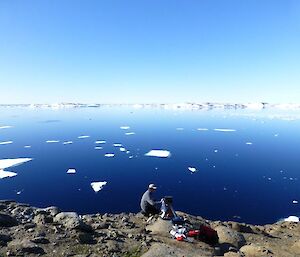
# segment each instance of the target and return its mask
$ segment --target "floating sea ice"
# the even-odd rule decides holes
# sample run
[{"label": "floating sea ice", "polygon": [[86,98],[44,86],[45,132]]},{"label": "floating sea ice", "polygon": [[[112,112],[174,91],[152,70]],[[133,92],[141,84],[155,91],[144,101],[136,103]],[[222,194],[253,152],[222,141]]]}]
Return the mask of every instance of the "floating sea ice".
[{"label": "floating sea ice", "polygon": [[70,174],[75,174],[76,172],[76,170],[74,169],[68,169],[67,173]]},{"label": "floating sea ice", "polygon": [[0,126],[0,129],[5,129],[12,128],[12,126],[5,125],[7,126]]},{"label": "floating sea ice", "polygon": [[73,141],[66,141],[62,143],[64,144],[63,145],[73,144]]},{"label": "floating sea ice", "polygon": [[91,137],[87,135],[83,135],[76,137],[79,139],[83,139]]},{"label": "floating sea ice", "polygon": [[129,159],[132,159],[133,157],[134,156],[129,156]]},{"label": "floating sea ice", "polygon": [[299,217],[295,216],[289,216],[289,217],[284,219],[284,221],[293,222],[299,222]]},{"label": "floating sea ice", "polygon": [[183,128],[176,128],[177,131],[181,131],[185,129]]},{"label": "floating sea ice", "polygon": [[19,195],[23,192],[21,191],[17,191],[16,194]]},{"label": "floating sea ice", "polygon": [[8,171],[3,171],[5,170],[0,169],[0,179],[2,179],[8,177],[13,177],[17,175],[17,173]]},{"label": "floating sea ice", "polygon": [[93,182],[92,181],[91,186],[95,192],[98,192],[103,189],[103,185],[104,186],[108,183],[105,181],[101,182]]},{"label": "floating sea ice", "polygon": [[24,148],[31,148],[31,145],[25,145]]},{"label": "floating sea ice", "polygon": [[223,132],[234,132],[237,130],[235,129],[227,129],[223,128],[225,129],[221,128],[223,129],[220,128],[218,129],[214,129],[214,131]]},{"label": "floating sea ice", "polygon": [[198,170],[194,167],[188,167],[188,170],[192,172],[193,173],[194,173]]},{"label": "floating sea ice", "polygon": [[215,149],[214,152],[217,153],[218,151],[218,149]]},{"label": "floating sea ice", "polygon": [[112,153],[108,153],[103,156],[108,157],[114,157],[116,155]]},{"label": "floating sea ice", "polygon": [[121,147],[120,150],[121,152],[125,152],[127,150],[123,147]]},{"label": "floating sea ice", "polygon": [[171,153],[169,151],[165,150],[150,150],[149,152],[145,154],[145,156],[158,157],[163,158],[170,157],[171,155]]},{"label": "floating sea ice", "polygon": [[280,135],[278,134],[274,134],[274,137],[278,137]]},{"label": "floating sea ice", "polygon": [[103,147],[97,146],[93,148],[96,150],[100,150],[104,148]]},{"label": "floating sea ice", "polygon": [[294,204],[298,204],[298,201],[297,200],[293,200],[292,203]]},{"label": "floating sea ice", "polygon": [[61,141],[57,140],[47,140],[46,143],[59,143]]},{"label": "floating sea ice", "polygon": [[126,133],[124,134],[126,135],[135,135],[135,132],[128,132]]},{"label": "floating sea ice", "polygon": [[95,144],[105,144],[107,142],[104,140],[99,140],[95,141]]},{"label": "floating sea ice", "polygon": [[254,143],[250,142],[246,142],[246,145],[252,145]]},{"label": "floating sea ice", "polygon": [[121,126],[120,129],[127,130],[131,128],[128,126]]},{"label": "floating sea ice", "polygon": [[114,147],[122,147],[122,144],[118,143],[113,144]]},{"label": "floating sea ice", "polygon": [[1,143],[0,141],[0,145],[4,145],[11,144],[14,142],[12,141],[2,141]]},{"label": "floating sea ice", "polygon": [[16,158],[14,159],[1,159],[0,162],[0,170],[4,170],[3,169],[19,165],[32,160],[32,158]]},{"label": "floating sea ice", "polygon": [[206,128],[197,128],[198,131],[208,131],[210,129]]}]

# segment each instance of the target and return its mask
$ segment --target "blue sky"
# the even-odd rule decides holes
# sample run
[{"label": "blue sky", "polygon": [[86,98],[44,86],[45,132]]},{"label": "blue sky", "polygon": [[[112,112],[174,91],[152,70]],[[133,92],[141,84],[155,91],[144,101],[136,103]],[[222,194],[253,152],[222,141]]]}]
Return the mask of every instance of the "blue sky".
[{"label": "blue sky", "polygon": [[254,102],[258,101],[277,102],[300,102],[300,1],[252,0],[180,0],[138,0],[134,1],[114,0],[85,1],[73,0],[0,0],[0,103],[28,103],[79,102],[117,103],[154,102],[217,101],[222,102]]}]

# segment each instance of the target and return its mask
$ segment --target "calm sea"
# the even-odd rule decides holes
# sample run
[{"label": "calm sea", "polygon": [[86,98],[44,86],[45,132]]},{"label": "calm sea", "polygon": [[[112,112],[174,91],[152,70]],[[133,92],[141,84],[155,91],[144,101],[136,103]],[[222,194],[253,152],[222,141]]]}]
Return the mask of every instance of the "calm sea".
[{"label": "calm sea", "polygon": [[[12,144],[0,144],[0,159],[28,157],[34,160],[18,166],[5,169],[18,173],[16,177],[0,179],[0,199],[13,199],[40,207],[55,205],[64,210],[73,210],[80,213],[109,212],[138,212],[140,198],[149,183],[155,183],[158,187],[156,194],[158,200],[165,195],[173,195],[175,209],[212,219],[231,220],[260,224],[272,222],[290,215],[299,215],[300,187],[300,164],[299,160],[300,148],[300,121],[298,113],[276,113],[266,110],[254,112],[243,110],[216,110],[186,111],[154,109],[141,109],[114,107],[97,108],[60,109],[0,108],[0,126],[13,126],[0,129],[0,142],[13,141]],[[168,150],[171,154],[170,158],[161,158],[145,156],[152,149]],[[90,184],[96,181],[108,181],[102,190],[95,194]],[[121,144],[127,150],[123,152],[112,144]],[[76,174],[66,174],[69,168],[76,169]],[[105,153],[114,153],[115,157],[105,157]],[[47,143],[48,139],[60,141],[55,143]],[[95,141],[106,141],[106,144],[96,144]],[[196,168],[196,172],[190,172],[189,167]],[[73,144],[62,144],[71,140]],[[125,130],[122,126],[130,127]]]}]

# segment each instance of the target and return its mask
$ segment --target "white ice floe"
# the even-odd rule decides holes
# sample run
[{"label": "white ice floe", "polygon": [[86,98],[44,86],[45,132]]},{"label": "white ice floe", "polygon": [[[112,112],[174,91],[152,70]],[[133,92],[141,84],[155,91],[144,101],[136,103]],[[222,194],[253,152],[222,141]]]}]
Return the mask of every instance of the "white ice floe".
[{"label": "white ice floe", "polygon": [[4,145],[11,144],[14,142],[12,141],[2,141],[1,143],[0,141],[0,145]]},{"label": "white ice floe", "polygon": [[163,158],[170,157],[171,155],[171,153],[169,151],[165,150],[150,150],[149,152],[145,154],[145,156],[158,157]]},{"label": "white ice floe", "polygon": [[297,200],[293,200],[292,203],[294,204],[298,204],[298,201]]},{"label": "white ice floe", "polygon": [[128,150],[127,149],[126,154],[129,154],[131,152]]},{"label": "white ice floe", "polygon": [[218,149],[215,149],[214,152],[217,153],[218,151]]},{"label": "white ice floe", "polygon": [[131,128],[128,126],[121,126],[120,129],[127,130]]},{"label": "white ice floe", "polygon": [[299,217],[295,216],[289,216],[289,217],[284,219],[284,221],[293,222],[299,222]]},{"label": "white ice floe", "polygon": [[5,125],[7,126],[0,126],[0,129],[5,129],[12,128],[12,126]]},{"label": "white ice floe", "polygon": [[95,141],[95,144],[105,144],[107,142],[104,140],[99,140]]},{"label": "white ice floe", "polygon": [[92,181],[91,186],[95,192],[98,192],[103,189],[103,185],[104,186],[108,183],[105,181],[101,182],[93,182]]},{"label": "white ice floe", "polygon": [[118,143],[113,144],[114,147],[122,147],[122,144]]},{"label": "white ice floe", "polygon": [[95,150],[99,150],[103,149],[103,147],[97,146],[94,147]]},{"label": "white ice floe", "polygon": [[72,168],[70,169],[68,169],[67,172],[69,174],[75,174],[76,172],[76,170]]},{"label": "white ice floe", "polygon": [[79,139],[83,139],[91,137],[87,135],[83,135],[76,137]]},{"label": "white ice floe", "polygon": [[135,135],[135,132],[128,132],[126,133],[124,134],[126,135]]},{"label": "white ice floe", "polygon": [[5,171],[1,169],[0,170],[0,179],[6,178],[9,177],[13,177],[17,175],[17,173],[9,171]]},{"label": "white ice floe", "polygon": [[254,143],[250,142],[246,142],[246,145],[252,145]]},{"label": "white ice floe", "polygon": [[126,149],[124,147],[120,147],[120,151],[122,152],[126,152]]},{"label": "white ice floe", "polygon": [[65,141],[64,140],[63,145],[73,144],[73,141]]},{"label": "white ice floe", "polygon": [[223,132],[234,132],[237,130],[235,129],[230,129],[220,128],[216,128],[218,129],[214,129],[214,131]]},{"label": "white ice floe", "polygon": [[210,129],[206,128],[197,128],[198,131],[208,131]]},{"label": "white ice floe", "polygon": [[198,170],[194,167],[188,167],[188,170],[192,172],[193,173],[194,173]]},{"label": "white ice floe", "polygon": [[31,145],[25,145],[24,148],[31,148]]},{"label": "white ice floe", "polygon": [[47,140],[46,143],[59,143],[61,141],[57,140]]},{"label": "white ice floe", "polygon": [[112,153],[107,153],[103,156],[108,157],[114,157],[116,155]]},{"label": "white ice floe", "polygon": [[177,131],[181,131],[185,129],[183,128],[176,128]]},{"label": "white ice floe", "polygon": [[4,170],[3,169],[19,165],[32,160],[32,158],[16,158],[14,159],[1,159],[0,162],[0,170]]},{"label": "white ice floe", "polygon": [[129,156],[129,159],[132,159],[133,157],[134,156]]}]

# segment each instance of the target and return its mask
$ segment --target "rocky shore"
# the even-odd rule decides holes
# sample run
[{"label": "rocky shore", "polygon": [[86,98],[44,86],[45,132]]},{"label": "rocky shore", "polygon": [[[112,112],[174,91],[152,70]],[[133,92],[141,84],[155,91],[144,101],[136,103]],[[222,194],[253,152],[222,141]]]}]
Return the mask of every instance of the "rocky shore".
[{"label": "rocky shore", "polygon": [[247,256],[251,257],[260,256],[264,257],[271,256],[287,257],[300,256],[300,224],[291,222],[280,222],[273,224],[261,226],[249,225],[245,223],[212,221],[180,212],[176,212],[186,219],[189,225],[196,229],[202,224],[208,225],[217,231],[219,238],[219,244],[212,246],[198,240],[187,242],[176,241],[169,233],[172,224],[159,218],[153,218],[149,223],[143,215],[131,213],[79,215],[74,212],[61,212],[58,207],[38,208],[8,200],[2,200],[0,204],[0,257],[9,256],[50,256],[57,257],[62,256],[91,257],[122,257],[153,257],[157,256],[170,257],[182,257],[219,256],[236,257]]}]

